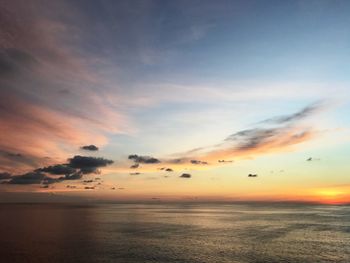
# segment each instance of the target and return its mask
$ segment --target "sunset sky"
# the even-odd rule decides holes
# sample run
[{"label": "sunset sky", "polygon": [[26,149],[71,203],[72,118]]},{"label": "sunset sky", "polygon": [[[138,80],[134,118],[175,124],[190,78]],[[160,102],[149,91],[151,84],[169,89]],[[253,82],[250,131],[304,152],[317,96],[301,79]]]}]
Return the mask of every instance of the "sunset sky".
[{"label": "sunset sky", "polygon": [[56,198],[93,198],[107,200],[144,200],[307,201],[327,203],[350,203],[350,15],[350,1],[132,1],[40,1],[4,0],[0,4],[0,201],[30,199],[40,196],[41,200]]}]

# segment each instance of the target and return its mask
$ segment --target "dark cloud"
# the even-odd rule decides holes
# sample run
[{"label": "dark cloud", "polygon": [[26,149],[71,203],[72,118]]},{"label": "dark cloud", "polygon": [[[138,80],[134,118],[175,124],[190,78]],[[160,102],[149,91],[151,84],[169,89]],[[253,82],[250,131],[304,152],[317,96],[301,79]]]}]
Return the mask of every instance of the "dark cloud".
[{"label": "dark cloud", "polygon": [[157,169],[168,172],[173,172],[173,169],[164,167],[162,167]]},{"label": "dark cloud", "polygon": [[129,174],[131,175],[140,175],[142,173],[136,172],[132,173]]},{"label": "dark cloud", "polygon": [[259,175],[255,174],[248,174],[248,177],[257,177]]},{"label": "dark cloud", "polygon": [[81,149],[91,151],[98,151],[99,149],[97,146],[93,145],[85,145],[87,146],[82,146]]},{"label": "dark cloud", "polygon": [[160,160],[157,159],[153,157],[149,156],[141,156],[134,154],[133,155],[129,155],[128,158],[129,160],[133,160],[135,163],[152,164],[156,163],[160,163]]},{"label": "dark cloud", "polygon": [[7,182],[10,184],[40,184],[45,177],[45,174],[41,172],[37,172],[33,171],[35,172],[30,172],[20,175],[12,176],[10,180]]},{"label": "dark cloud", "polygon": [[130,166],[131,169],[135,169],[139,167],[139,164],[137,163]]},{"label": "dark cloud", "polygon": [[77,171],[76,170],[76,169],[71,167],[66,164],[58,164],[56,165],[50,166],[37,169],[36,171],[41,172],[45,172],[51,174],[58,175],[62,175],[71,174]]},{"label": "dark cloud", "polygon": [[207,165],[208,163],[208,162],[197,160],[192,160],[190,161],[192,164],[201,165]]},{"label": "dark cloud", "polygon": [[89,179],[91,180],[85,180],[82,182],[87,183],[91,183],[95,181],[93,180]]},{"label": "dark cloud", "polygon": [[93,173],[96,174],[100,174],[100,170],[98,169],[96,168],[98,167],[83,167],[85,168],[81,168],[80,171],[84,174],[89,174]]},{"label": "dark cloud", "polygon": [[11,174],[6,172],[1,172],[0,175],[0,180],[4,180],[9,179],[11,178]]},{"label": "dark cloud", "polygon": [[[21,175],[14,176],[5,179],[11,179],[7,182],[10,184],[51,184],[68,180],[78,180],[82,178],[84,174],[94,173],[98,172],[97,168],[106,166],[113,163],[113,161],[107,159],[94,157],[75,156],[72,158],[68,159],[69,163],[65,164],[59,164],[41,168],[39,168],[31,172]],[[60,175],[65,175],[58,178],[46,176],[45,174]]]},{"label": "dark cloud", "polygon": [[306,159],[306,161],[310,162],[311,161],[318,161],[321,159],[319,158],[308,157],[310,158]]},{"label": "dark cloud", "polygon": [[100,157],[89,157],[77,155],[72,158],[68,159],[70,167],[80,169],[85,169],[94,168],[95,170],[99,167],[104,167],[113,163],[113,161]]},{"label": "dark cloud", "polygon": [[234,161],[230,160],[218,160],[219,163],[231,163]]},{"label": "dark cloud", "polygon": [[87,190],[92,190],[96,188],[92,186],[87,186],[83,188]]},{"label": "dark cloud", "polygon": [[191,178],[191,174],[185,173],[184,173],[180,175],[180,178]]}]

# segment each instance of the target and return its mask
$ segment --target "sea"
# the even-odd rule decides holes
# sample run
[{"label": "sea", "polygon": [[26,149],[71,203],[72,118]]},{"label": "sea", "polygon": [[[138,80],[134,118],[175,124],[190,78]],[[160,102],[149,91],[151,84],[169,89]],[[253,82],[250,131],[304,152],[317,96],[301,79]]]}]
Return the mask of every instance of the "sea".
[{"label": "sea", "polygon": [[148,263],[270,263],[291,262],[300,263],[335,262],[350,263],[350,206],[287,204],[244,203],[240,204],[204,203],[147,203],[145,204],[0,204],[0,263],[24,262],[29,263],[81,262]]}]

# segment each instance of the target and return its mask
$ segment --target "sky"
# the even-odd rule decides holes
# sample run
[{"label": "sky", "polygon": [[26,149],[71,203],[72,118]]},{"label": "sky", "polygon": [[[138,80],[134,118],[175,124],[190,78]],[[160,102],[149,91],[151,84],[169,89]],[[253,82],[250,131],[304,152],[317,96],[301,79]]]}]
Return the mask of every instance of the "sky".
[{"label": "sky", "polygon": [[348,64],[350,52],[350,3],[346,1],[146,1],[79,1],[4,0],[0,4],[0,201],[40,199],[46,201],[53,199],[75,200],[79,198],[105,200],[293,201],[332,203],[350,203],[350,170],[348,164],[350,153],[350,70]]}]

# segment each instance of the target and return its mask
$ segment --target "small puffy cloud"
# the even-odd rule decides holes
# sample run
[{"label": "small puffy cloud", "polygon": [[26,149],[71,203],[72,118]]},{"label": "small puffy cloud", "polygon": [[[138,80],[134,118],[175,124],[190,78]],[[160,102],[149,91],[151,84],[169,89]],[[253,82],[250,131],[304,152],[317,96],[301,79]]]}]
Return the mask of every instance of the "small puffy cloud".
[{"label": "small puffy cloud", "polygon": [[87,183],[93,183],[95,181],[93,180],[89,179],[91,180],[85,180],[82,182]]},{"label": "small puffy cloud", "polygon": [[82,146],[81,149],[89,151],[98,151],[99,149],[97,146],[93,145],[84,145],[86,146]]},{"label": "small puffy cloud", "polygon": [[157,159],[153,157],[149,156],[141,156],[134,154],[133,155],[129,155],[128,158],[129,160],[133,160],[136,163],[151,164],[160,163],[160,160]]},{"label": "small puffy cloud", "polygon": [[131,169],[135,169],[139,167],[139,164],[137,163],[130,166]]},{"label": "small puffy cloud", "polygon": [[191,174],[185,173],[184,173],[180,175],[180,178],[191,178]]},{"label": "small puffy cloud", "polygon": [[158,168],[159,170],[169,172],[173,172],[173,169],[164,167],[160,167],[162,168]]},{"label": "small puffy cloud", "polygon": [[308,157],[310,158],[307,159],[305,160],[309,162],[314,161],[320,161],[320,158]]}]

